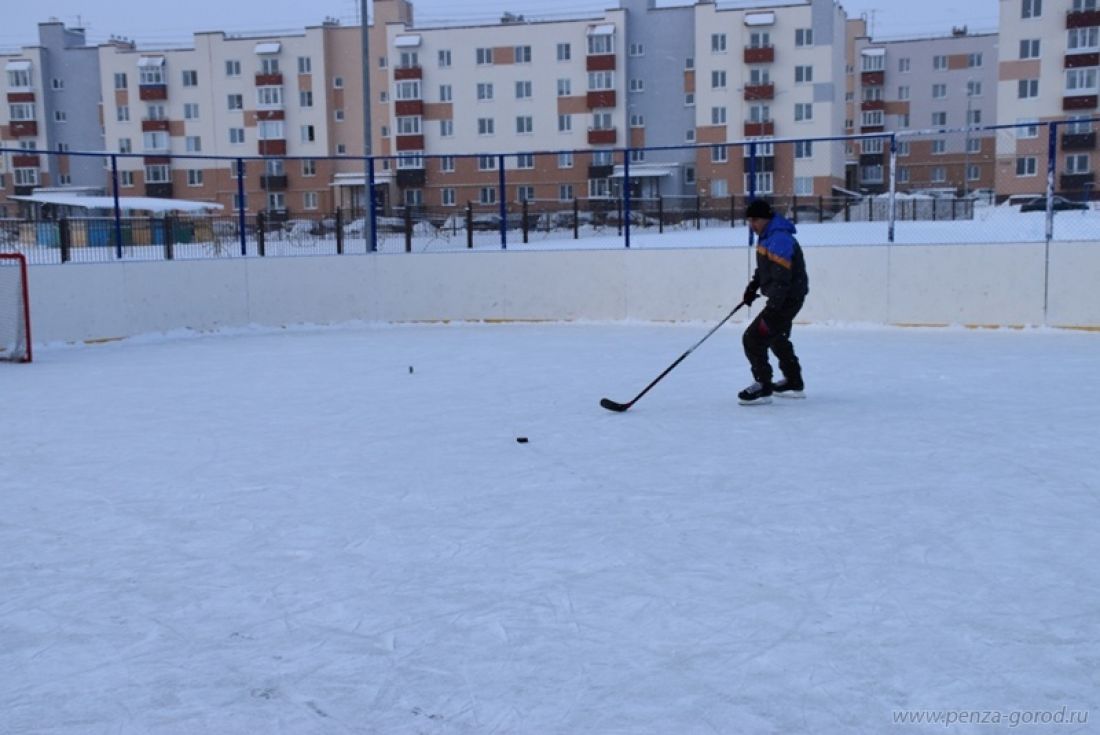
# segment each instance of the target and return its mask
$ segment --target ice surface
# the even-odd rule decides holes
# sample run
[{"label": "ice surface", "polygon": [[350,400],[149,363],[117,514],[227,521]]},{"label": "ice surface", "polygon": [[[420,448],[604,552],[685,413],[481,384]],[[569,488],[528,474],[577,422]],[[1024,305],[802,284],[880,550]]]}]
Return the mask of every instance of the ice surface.
[{"label": "ice surface", "polygon": [[709,324],[375,326],[265,331],[43,349],[32,366],[0,365],[6,431],[0,471],[0,731],[7,733],[892,733],[892,712],[902,709],[1091,709],[1100,705],[1100,463],[1097,459],[1100,335],[1062,332],[796,327],[794,338],[806,368],[807,400],[741,408],[734,393],[749,382],[736,325],[722,329],[625,415],[599,409],[602,395],[625,402],[708,329]]}]

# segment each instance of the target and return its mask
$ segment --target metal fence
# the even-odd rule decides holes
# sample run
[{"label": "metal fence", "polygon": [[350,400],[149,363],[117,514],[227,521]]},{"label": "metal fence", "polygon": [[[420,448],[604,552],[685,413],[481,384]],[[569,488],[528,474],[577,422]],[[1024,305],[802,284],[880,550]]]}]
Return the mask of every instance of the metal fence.
[{"label": "metal fence", "polygon": [[[67,156],[104,157],[106,182],[96,208],[64,195],[53,204],[27,202],[64,191],[21,186],[0,208],[0,250],[23,252],[31,263],[429,252],[444,250],[742,245],[751,240],[742,216],[748,200],[761,196],[799,226],[805,244],[1000,242],[1099,239],[1100,217],[1094,187],[1095,118],[1062,122],[898,132],[823,138],[745,140],[723,144],[452,156],[347,158],[160,156],[151,169],[147,155],[0,150],[11,176],[28,155],[47,158],[51,172],[65,170]],[[338,165],[346,167],[351,161],[363,167],[358,190],[371,192],[369,209],[359,197],[296,209],[287,206],[288,172],[311,172],[327,185]],[[162,198],[212,183],[224,204],[215,212],[168,211],[135,217],[150,200],[132,199],[134,169],[146,174],[143,195]],[[188,176],[187,186],[171,185],[172,177]],[[836,182],[839,167],[845,169],[843,186]],[[249,207],[257,195],[267,207]],[[168,180],[162,183],[148,180],[153,173]]]}]

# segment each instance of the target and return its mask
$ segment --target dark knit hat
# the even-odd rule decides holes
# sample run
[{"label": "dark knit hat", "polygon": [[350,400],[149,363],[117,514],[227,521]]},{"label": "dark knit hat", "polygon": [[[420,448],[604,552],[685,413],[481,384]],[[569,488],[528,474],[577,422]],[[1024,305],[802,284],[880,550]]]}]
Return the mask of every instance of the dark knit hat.
[{"label": "dark knit hat", "polygon": [[771,219],[774,213],[771,207],[767,201],[760,199],[755,199],[748,204],[745,214],[746,219],[754,218]]}]

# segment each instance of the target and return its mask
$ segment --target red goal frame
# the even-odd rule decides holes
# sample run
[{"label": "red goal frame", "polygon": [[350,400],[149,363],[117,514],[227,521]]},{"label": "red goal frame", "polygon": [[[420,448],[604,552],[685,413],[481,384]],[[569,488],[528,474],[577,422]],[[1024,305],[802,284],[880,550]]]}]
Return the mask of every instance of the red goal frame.
[{"label": "red goal frame", "polygon": [[0,252],[0,260],[17,260],[21,280],[22,288],[21,298],[23,303],[24,332],[26,337],[26,353],[21,362],[32,362],[32,341],[29,298],[28,272],[26,259],[24,255],[19,253],[6,253]]}]

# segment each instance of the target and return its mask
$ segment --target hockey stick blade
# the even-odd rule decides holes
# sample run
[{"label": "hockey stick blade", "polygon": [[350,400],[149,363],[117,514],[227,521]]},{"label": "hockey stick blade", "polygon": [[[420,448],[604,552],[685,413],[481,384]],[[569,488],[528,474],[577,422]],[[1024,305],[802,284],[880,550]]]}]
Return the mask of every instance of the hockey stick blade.
[{"label": "hockey stick blade", "polygon": [[607,398],[602,398],[600,402],[600,406],[608,410],[616,412],[625,412],[630,406],[630,404],[624,404],[613,401]]}]

